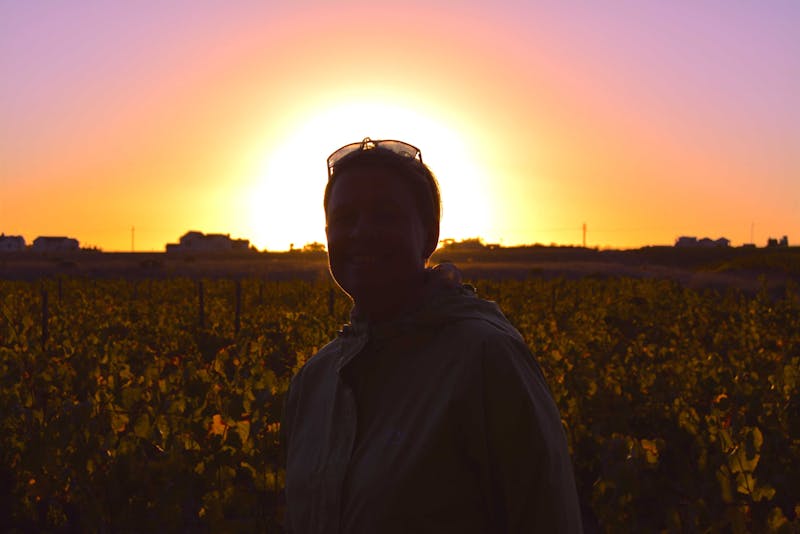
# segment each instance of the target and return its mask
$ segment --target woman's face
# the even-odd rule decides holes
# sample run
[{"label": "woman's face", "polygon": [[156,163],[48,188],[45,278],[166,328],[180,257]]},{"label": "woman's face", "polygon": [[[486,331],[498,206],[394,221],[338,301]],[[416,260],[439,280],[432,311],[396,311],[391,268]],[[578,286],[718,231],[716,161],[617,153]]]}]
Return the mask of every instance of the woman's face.
[{"label": "woman's face", "polygon": [[401,292],[419,282],[429,253],[429,238],[421,220],[414,195],[409,187],[403,183],[404,178],[395,176],[396,171],[378,166],[362,166],[345,170],[337,176],[328,200],[326,230],[331,271],[337,283],[357,302],[372,298],[391,298],[393,292]]}]

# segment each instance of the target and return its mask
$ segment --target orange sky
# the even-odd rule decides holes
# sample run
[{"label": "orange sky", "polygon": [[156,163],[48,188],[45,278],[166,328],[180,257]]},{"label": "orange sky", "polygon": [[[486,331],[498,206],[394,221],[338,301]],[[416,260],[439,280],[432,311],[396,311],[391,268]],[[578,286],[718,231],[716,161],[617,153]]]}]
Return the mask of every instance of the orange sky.
[{"label": "orange sky", "polygon": [[673,243],[679,235],[727,237],[735,244],[788,235],[791,244],[800,238],[800,45],[794,34],[800,15],[796,2],[774,2],[765,10],[755,3],[646,5],[640,2],[553,3],[409,2],[386,9],[381,2],[232,2],[224,4],[150,1],[120,7],[91,0],[83,3],[0,3],[0,64],[5,80],[0,89],[0,231],[32,240],[39,235],[67,235],[106,250],[130,250],[133,225],[137,250],[160,250],[189,230],[228,233],[274,251],[325,239],[321,200],[325,181],[324,158],[338,146],[367,136],[403,139],[417,145],[441,182],[444,207],[441,237],[477,237],[507,245],[531,243],[581,244],[581,223],[588,224],[587,245],[623,247]]}]

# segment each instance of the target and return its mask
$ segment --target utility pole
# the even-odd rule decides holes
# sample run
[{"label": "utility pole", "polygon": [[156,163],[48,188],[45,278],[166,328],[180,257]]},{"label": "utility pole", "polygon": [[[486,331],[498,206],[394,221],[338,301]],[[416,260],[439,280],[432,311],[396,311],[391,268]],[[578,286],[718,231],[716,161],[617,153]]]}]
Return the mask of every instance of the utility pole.
[{"label": "utility pole", "polygon": [[583,248],[586,248],[586,240],[587,226],[585,222],[584,222],[582,227],[583,231]]},{"label": "utility pole", "polygon": [[751,243],[755,243],[754,240],[754,222],[751,222],[750,242]]}]

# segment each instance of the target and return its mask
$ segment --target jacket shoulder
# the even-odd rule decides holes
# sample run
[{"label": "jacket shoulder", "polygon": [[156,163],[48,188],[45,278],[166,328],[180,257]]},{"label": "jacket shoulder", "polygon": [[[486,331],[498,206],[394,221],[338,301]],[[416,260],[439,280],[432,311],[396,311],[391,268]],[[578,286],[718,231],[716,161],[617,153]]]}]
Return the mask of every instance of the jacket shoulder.
[{"label": "jacket shoulder", "polygon": [[454,335],[462,336],[473,341],[481,340],[487,338],[507,337],[519,342],[525,342],[519,332],[498,309],[496,313],[482,313],[460,318],[450,322],[446,328]]},{"label": "jacket shoulder", "polygon": [[335,365],[338,355],[340,355],[344,344],[344,341],[341,336],[337,336],[321,348],[307,360],[294,377],[299,380],[302,375],[319,372],[323,369],[327,369]]}]

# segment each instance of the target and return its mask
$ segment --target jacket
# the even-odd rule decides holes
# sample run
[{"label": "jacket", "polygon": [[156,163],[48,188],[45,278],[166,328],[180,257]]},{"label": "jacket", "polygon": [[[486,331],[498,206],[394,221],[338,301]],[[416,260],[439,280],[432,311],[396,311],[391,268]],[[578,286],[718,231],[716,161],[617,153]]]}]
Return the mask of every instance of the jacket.
[{"label": "jacket", "polygon": [[370,325],[354,319],[333,341],[320,350],[292,379],[285,407],[282,431],[286,439],[286,531],[294,533],[394,533],[581,532],[580,515],[572,468],[560,417],[540,369],[518,331],[508,321],[494,303],[479,299],[468,285],[438,291],[417,310],[389,323]]}]

